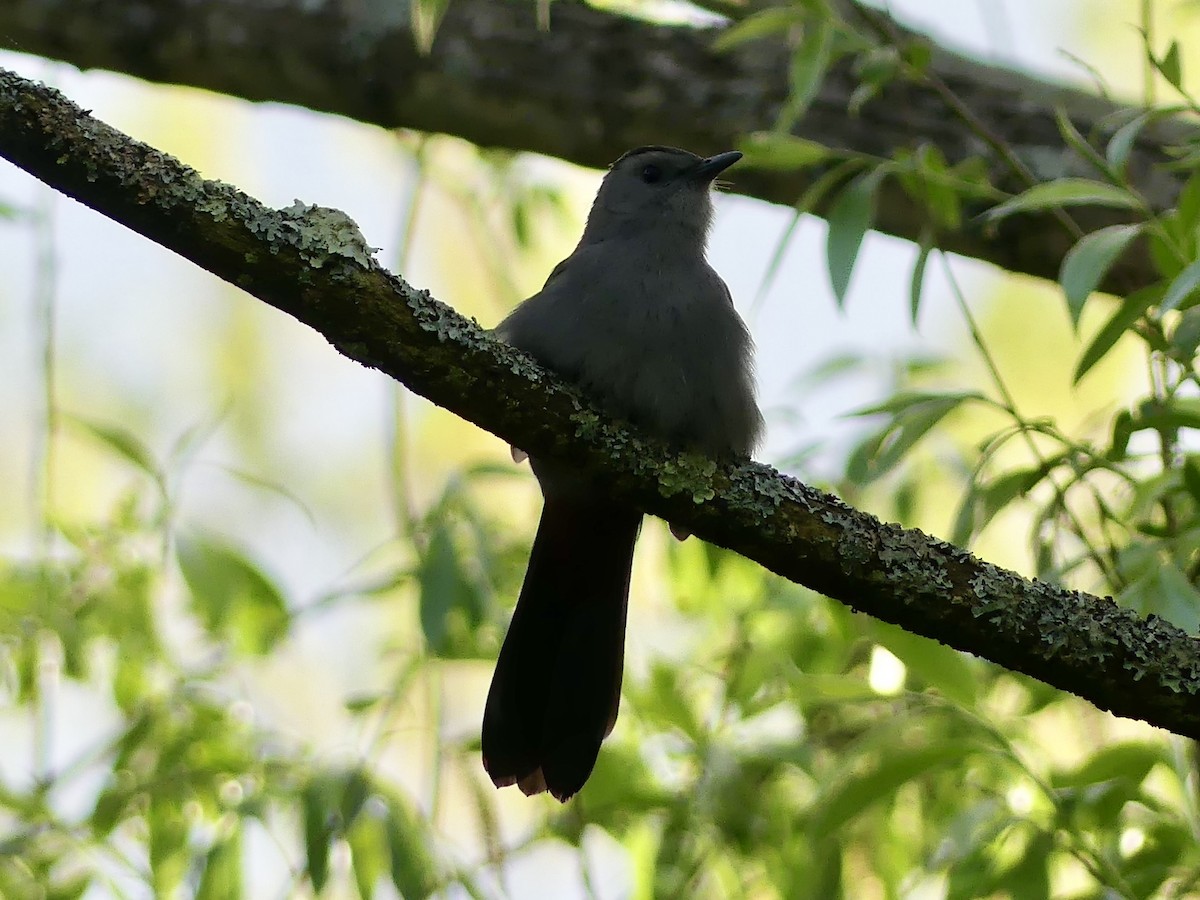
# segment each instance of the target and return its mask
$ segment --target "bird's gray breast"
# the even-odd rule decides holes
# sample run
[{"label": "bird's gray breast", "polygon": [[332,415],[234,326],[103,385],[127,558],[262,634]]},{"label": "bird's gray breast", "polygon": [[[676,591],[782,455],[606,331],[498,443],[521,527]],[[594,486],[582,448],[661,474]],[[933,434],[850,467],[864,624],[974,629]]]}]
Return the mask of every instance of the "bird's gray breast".
[{"label": "bird's gray breast", "polygon": [[503,338],[578,384],[611,411],[666,439],[716,454],[747,453],[753,447],[761,422],[753,394],[750,339],[722,281],[700,255],[666,256],[602,246],[595,248],[582,247],[557,270],[543,290],[519,306],[497,329]]}]

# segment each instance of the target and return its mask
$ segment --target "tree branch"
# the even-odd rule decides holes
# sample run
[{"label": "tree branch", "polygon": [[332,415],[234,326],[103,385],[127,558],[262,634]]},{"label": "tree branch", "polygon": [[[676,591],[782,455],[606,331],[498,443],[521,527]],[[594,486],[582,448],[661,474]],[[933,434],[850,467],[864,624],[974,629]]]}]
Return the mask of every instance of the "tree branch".
[{"label": "tree branch", "polygon": [[302,205],[275,211],[223,183],[207,181],[175,159],[129,138],[85,113],[56,91],[0,69],[0,154],[41,180],[316,329],[347,357],[386,373],[436,403],[537,455],[569,459],[610,479],[613,492],[713,543],[729,548],[777,573],[879,618],[1068,690],[1107,710],[1200,738],[1200,643],[1157,617],[1143,619],[1105,599],[1022,578],[923,533],[884,523],[760,464],[726,465],[678,454],[594,410],[574,389],[436,300],[379,267],[352,221],[337,211]]},{"label": "tree branch", "polygon": [[[665,27],[614,15],[572,1],[553,4],[550,31],[538,30],[534,3],[508,0],[452,0],[429,55],[416,52],[405,3],[352,3],[342,0],[159,0],[11,0],[0,5],[0,45],[90,68],[106,68],[154,81],[188,84],[253,100],[287,102],[380,125],[459,135],[477,144],[540,152],[594,167],[604,166],[631,146],[663,142],[706,152],[727,149],[751,132],[771,128],[787,95],[789,49],[777,39],[759,40],[722,53],[711,48],[722,28]],[[938,146],[951,164],[978,154],[987,161],[995,185],[1014,194],[1027,186],[1004,159],[950,109],[944,93],[929,85],[895,82],[854,117],[846,113],[858,81],[848,60],[835,64],[795,134],[836,148],[885,157],[927,141]],[[989,133],[1001,134],[1024,166],[1040,181],[1089,172],[1059,136],[1054,110],[1064,107],[1083,134],[1112,135],[1116,115],[1136,112],[1086,93],[1055,86],[934,48],[931,70],[975,115]],[[979,223],[943,237],[944,249],[1026,273],[1054,279],[1074,238],[1050,212],[1021,215],[989,232]],[[1191,131],[1179,122],[1149,125],[1136,141],[1128,163],[1131,180],[1156,209],[1172,206],[1182,179],[1161,169],[1163,143],[1182,142]],[[777,203],[793,204],[821,172],[740,171],[736,191]],[[926,213],[890,178],[878,201],[877,229],[915,241],[926,223]],[[1137,244],[1104,283],[1111,289],[1147,284],[1156,277],[1145,248]],[[1085,232],[1122,220],[1113,211],[1086,208],[1072,215]]]}]

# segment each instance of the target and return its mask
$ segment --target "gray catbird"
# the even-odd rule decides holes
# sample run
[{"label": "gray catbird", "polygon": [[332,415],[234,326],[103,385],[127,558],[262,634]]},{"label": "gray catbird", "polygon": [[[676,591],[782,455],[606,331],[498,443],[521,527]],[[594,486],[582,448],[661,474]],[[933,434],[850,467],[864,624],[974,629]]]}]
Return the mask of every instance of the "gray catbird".
[{"label": "gray catbird", "polygon": [[[705,260],[705,244],[712,217],[710,186],[715,177],[742,156],[735,151],[704,158],[680,149],[652,146],[631,150],[614,163],[602,182],[577,249],[554,269],[542,290],[519,305],[495,330],[501,338],[582,387],[599,405],[673,444],[722,457],[749,454],[763,424],[754,393],[751,339],[731,300],[728,288]],[[544,505],[524,582],[487,698],[482,729],[483,764],[497,787],[516,783],[527,795],[547,790],[562,802],[579,791],[592,771],[602,742],[616,722],[622,678],[625,624],[632,556],[643,513],[614,499],[585,474],[566,463],[534,458],[531,463],[544,495]]]}]

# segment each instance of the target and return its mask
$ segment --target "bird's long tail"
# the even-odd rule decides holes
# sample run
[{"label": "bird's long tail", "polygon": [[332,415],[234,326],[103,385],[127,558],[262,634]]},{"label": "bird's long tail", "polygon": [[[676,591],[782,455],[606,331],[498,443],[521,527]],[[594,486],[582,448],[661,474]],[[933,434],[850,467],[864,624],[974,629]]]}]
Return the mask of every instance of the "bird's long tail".
[{"label": "bird's long tail", "polygon": [[497,663],[485,709],[482,731],[483,764],[496,786],[518,784],[527,795],[547,790],[562,802],[579,791],[593,769],[601,743],[616,722],[622,678],[626,616],[633,551],[642,515],[637,510],[612,504],[604,496],[547,496],[517,606]]}]

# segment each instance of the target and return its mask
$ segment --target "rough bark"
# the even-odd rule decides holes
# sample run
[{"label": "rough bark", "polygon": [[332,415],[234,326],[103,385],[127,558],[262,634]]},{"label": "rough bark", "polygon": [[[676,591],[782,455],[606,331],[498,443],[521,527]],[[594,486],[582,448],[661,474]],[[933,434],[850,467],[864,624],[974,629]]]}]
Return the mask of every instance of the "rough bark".
[{"label": "rough bark", "polygon": [[416,290],[375,263],[354,224],[338,211],[297,205],[285,210],[272,210],[228,185],[203,180],[195,171],[101,123],[52,90],[0,69],[0,154],[43,181],[316,329],[346,356],[387,373],[435,402],[536,455],[564,458],[602,474],[617,494],[715,544],[734,550],[781,575],[880,618],[1075,693],[1104,709],[1200,739],[1200,642],[1158,618],[1143,619],[1110,600],[1027,580],[917,531],[885,524],[762,464],[733,464],[677,454],[595,411],[575,390],[422,291]]},{"label": "rough bark", "polygon": [[[787,93],[789,49],[772,38],[718,53],[711,45],[722,29],[654,25],[566,1],[552,4],[550,30],[539,29],[532,0],[452,0],[428,55],[416,51],[405,3],[308,0],[9,0],[0,5],[0,46],[66,61],[83,69],[104,68],[150,80],[197,86],[253,100],[291,103],[376,124],[458,135],[478,144],[544,153],[589,166],[604,166],[632,145],[673,144],[704,152],[728,149],[750,132],[771,128]],[[1038,181],[1089,172],[1059,136],[1054,110],[1065,108],[1082,132],[1104,138],[1128,109],[1097,97],[970,61],[934,47],[932,70],[978,118],[983,134],[1000,135]],[[838,148],[889,158],[898,149],[934,142],[952,164],[976,154],[986,159],[996,186],[1015,193],[1027,186],[984,139],[950,110],[943,95],[927,84],[895,83],[854,117],[845,112],[858,81],[847,61],[834,66],[795,134]],[[977,222],[943,238],[943,248],[1021,272],[1053,279],[1075,238],[1052,213],[1025,214],[990,230]],[[1154,208],[1168,208],[1178,192],[1179,177],[1160,170],[1163,143],[1183,140],[1187,131],[1177,123],[1147,128],[1129,158],[1132,178]],[[793,204],[819,174],[742,170],[733,190],[773,202]],[[880,194],[876,227],[912,241],[921,235],[927,216],[891,179]],[[1105,286],[1117,290],[1147,283],[1155,277],[1144,248],[1137,245],[1113,271]],[[1084,232],[1121,220],[1120,215],[1102,209],[1072,213]]]}]

